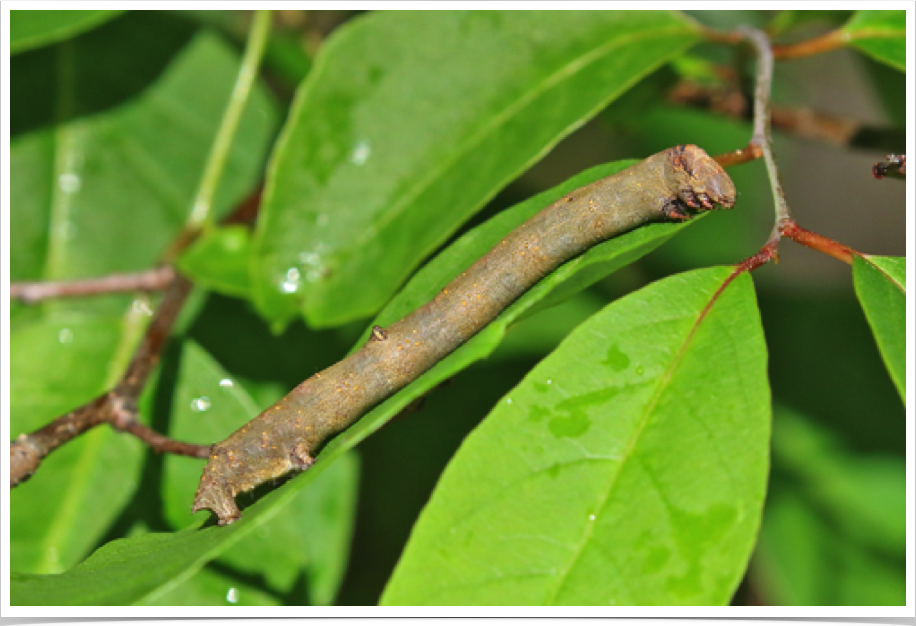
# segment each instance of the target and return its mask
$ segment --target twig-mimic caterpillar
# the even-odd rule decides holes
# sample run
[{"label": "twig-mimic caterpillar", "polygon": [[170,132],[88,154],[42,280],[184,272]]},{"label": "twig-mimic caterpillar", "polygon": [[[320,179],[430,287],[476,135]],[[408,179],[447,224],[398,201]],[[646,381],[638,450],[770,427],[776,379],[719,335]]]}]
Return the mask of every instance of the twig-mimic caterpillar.
[{"label": "twig-mimic caterpillar", "polygon": [[696,209],[731,208],[735,202],[735,186],[722,168],[699,147],[688,145],[674,147],[652,156],[616,174],[569,193],[509,233],[499,244],[446,286],[432,301],[385,329],[375,327],[366,344],[358,351],[300,384],[285,397],[221,442],[213,445],[194,501],[193,510],[210,509],[218,516],[220,525],[235,521],[241,515],[234,498],[264,482],[310,466],[321,445],[351,425],[368,410],[410,383],[496,318],[509,304],[558,266],[600,242],[655,219],[688,219],[684,206]]}]

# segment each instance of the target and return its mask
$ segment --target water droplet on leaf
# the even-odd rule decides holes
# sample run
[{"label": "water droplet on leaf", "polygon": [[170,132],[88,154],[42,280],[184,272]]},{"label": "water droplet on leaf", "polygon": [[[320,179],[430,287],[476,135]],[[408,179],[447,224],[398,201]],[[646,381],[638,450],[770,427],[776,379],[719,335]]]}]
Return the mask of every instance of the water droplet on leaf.
[{"label": "water droplet on leaf", "polygon": [[58,337],[60,344],[68,344],[72,342],[73,338],[73,333],[71,329],[67,328],[64,328],[59,331]]},{"label": "water droplet on leaf", "polygon": [[77,192],[81,186],[81,181],[79,176],[73,173],[64,173],[59,175],[58,180],[58,185],[63,192],[68,194]]},{"label": "water droplet on leaf", "polygon": [[355,146],[349,158],[350,162],[358,166],[364,165],[371,153],[371,147],[368,141],[364,140],[360,140]]},{"label": "water droplet on leaf", "polygon": [[238,602],[239,598],[239,591],[235,588],[229,588],[226,598],[227,601],[234,604]]},{"label": "water droplet on leaf", "polygon": [[202,412],[207,411],[211,407],[211,403],[210,399],[206,396],[201,396],[191,401],[190,405],[192,410],[196,412]]}]

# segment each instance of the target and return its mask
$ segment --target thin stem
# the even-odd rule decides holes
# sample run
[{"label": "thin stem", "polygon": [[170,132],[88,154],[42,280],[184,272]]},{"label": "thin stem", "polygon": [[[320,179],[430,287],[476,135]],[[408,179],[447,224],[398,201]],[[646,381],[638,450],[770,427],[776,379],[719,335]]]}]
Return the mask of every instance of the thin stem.
[{"label": "thin stem", "polygon": [[213,199],[236,131],[256,78],[259,64],[269,36],[271,12],[267,10],[260,10],[255,13],[239,72],[230,99],[223,117],[208,159],[186,228],[188,230],[194,232],[208,226],[212,218],[211,211]]},{"label": "thin stem", "polygon": [[169,266],[161,266],[138,273],[114,274],[93,278],[62,281],[45,281],[10,283],[10,297],[30,304],[52,298],[71,297],[120,292],[151,292],[165,289],[174,277],[174,270]]},{"label": "thin stem", "polygon": [[808,40],[793,44],[773,46],[772,50],[775,58],[781,60],[797,58],[830,52],[843,47],[852,39],[851,35],[842,29],[838,29]]},{"label": "thin stem", "polygon": [[781,235],[787,237],[795,242],[833,257],[851,266],[855,255],[861,255],[857,251],[836,241],[800,227],[792,219],[783,224],[780,230]]},{"label": "thin stem", "polygon": [[778,167],[772,145],[771,130],[770,100],[774,60],[769,40],[763,31],[751,28],[743,28],[738,31],[751,43],[757,55],[757,77],[754,98],[754,123],[751,144],[759,146],[763,154],[774,200],[776,217],[774,228],[774,233],[778,232],[780,225],[792,219],[781,184]]}]

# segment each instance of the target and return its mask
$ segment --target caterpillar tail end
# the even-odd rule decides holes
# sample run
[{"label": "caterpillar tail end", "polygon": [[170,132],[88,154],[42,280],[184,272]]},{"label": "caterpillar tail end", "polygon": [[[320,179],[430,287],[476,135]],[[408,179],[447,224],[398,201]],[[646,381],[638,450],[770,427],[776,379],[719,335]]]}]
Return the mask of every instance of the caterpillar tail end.
[{"label": "caterpillar tail end", "polygon": [[192,513],[207,509],[217,514],[219,526],[230,524],[240,518],[241,513],[235,502],[234,495],[225,480],[221,480],[210,475],[208,466],[205,470],[193,502]]}]

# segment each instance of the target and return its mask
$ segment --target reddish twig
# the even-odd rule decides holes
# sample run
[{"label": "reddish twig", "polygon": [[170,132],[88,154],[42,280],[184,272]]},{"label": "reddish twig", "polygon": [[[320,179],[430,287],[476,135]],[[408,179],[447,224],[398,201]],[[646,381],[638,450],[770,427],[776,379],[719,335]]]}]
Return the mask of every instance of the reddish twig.
[{"label": "reddish twig", "polygon": [[760,158],[763,154],[761,147],[752,141],[746,148],[736,150],[713,157],[722,167],[729,167],[749,162]]},{"label": "reddish twig", "polygon": [[842,30],[834,30],[820,36],[797,43],[773,46],[773,54],[775,59],[782,60],[791,59],[820,54],[836,50],[845,46],[852,38],[848,33]]},{"label": "reddish twig", "polygon": [[781,225],[780,234],[800,244],[833,257],[848,264],[852,264],[854,255],[861,254],[851,248],[833,240],[798,226],[793,219]]}]

